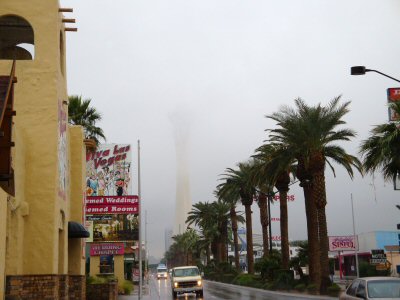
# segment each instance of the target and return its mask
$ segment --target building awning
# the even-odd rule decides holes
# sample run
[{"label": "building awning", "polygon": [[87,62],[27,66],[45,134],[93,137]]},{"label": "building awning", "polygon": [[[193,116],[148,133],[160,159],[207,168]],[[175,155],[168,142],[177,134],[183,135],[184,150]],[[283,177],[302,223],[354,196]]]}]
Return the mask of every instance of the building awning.
[{"label": "building awning", "polygon": [[87,238],[91,235],[90,234],[85,228],[83,225],[77,222],[71,221],[69,221],[68,224],[68,238]]}]

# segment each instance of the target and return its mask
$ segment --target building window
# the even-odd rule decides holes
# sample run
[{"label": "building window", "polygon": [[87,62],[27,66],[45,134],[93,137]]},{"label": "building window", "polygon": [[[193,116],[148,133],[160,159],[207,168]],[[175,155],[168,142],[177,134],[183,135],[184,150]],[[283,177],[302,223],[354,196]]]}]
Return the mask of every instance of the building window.
[{"label": "building window", "polygon": [[11,60],[15,59],[18,60],[33,60],[34,56],[34,31],[29,22],[22,18],[17,16],[11,15],[0,16],[0,59],[4,59]]}]

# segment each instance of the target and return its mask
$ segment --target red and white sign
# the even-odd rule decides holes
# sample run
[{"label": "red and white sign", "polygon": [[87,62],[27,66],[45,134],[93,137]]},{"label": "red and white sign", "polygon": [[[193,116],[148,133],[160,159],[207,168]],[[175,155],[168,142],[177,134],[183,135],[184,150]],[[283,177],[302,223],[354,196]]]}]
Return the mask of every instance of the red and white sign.
[{"label": "red and white sign", "polygon": [[[388,101],[389,105],[391,103],[400,101],[400,88],[388,88],[387,91]],[[389,121],[395,121],[399,120],[399,116],[391,109],[389,107]]]},{"label": "red and white sign", "polygon": [[329,251],[353,251],[358,250],[358,244],[357,237],[353,236],[330,236],[329,239]]},{"label": "red and white sign", "polygon": [[90,256],[94,256],[113,255],[123,255],[124,253],[124,243],[102,243],[100,244],[91,244],[90,247]]},{"label": "red and white sign", "polygon": [[85,211],[86,215],[99,214],[105,215],[106,214],[138,214],[139,210],[139,201],[138,196],[134,195],[128,195],[126,196],[86,196],[86,202]]}]

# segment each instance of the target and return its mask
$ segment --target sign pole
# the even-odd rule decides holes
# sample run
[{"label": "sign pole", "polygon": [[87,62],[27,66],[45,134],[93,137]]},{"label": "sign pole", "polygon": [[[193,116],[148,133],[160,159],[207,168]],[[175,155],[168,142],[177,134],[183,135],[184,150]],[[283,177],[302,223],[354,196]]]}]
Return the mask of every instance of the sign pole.
[{"label": "sign pole", "polygon": [[342,266],[342,262],[341,251],[338,251],[339,259],[339,268],[340,280],[344,279],[343,278]]},{"label": "sign pole", "polygon": [[139,210],[139,219],[138,217],[139,223],[139,243],[138,247],[139,255],[139,290],[138,299],[140,300],[142,296],[142,286],[143,282],[142,277],[142,238],[141,233],[142,229],[141,224],[142,226],[141,217],[141,210],[142,204],[141,193],[141,189],[140,168],[140,141],[139,139],[137,143],[138,149],[137,147],[138,155],[138,189],[139,207],[138,212]]},{"label": "sign pole", "polygon": [[358,250],[357,252],[358,245],[358,238],[355,233],[355,225],[354,214],[353,201],[353,197],[351,192],[351,201],[352,213],[353,231],[354,241],[357,241],[354,253],[355,255],[356,270],[357,278],[359,278],[359,272],[358,255]]}]

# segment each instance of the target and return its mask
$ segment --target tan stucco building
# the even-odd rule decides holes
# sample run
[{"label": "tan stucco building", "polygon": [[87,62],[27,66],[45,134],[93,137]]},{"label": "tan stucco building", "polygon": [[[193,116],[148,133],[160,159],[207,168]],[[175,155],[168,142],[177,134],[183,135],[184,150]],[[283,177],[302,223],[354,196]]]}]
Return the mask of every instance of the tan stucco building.
[{"label": "tan stucco building", "polygon": [[[16,81],[9,92],[8,105],[5,115],[12,119],[11,142],[2,142],[7,136],[0,133],[0,148],[11,148],[11,158],[0,151],[0,165],[7,160],[12,162],[8,173],[0,170],[0,184],[3,188],[0,192],[0,300],[5,295],[15,295],[25,299],[25,294],[34,295],[35,299],[83,299],[85,294],[84,273],[85,260],[84,253],[84,239],[79,238],[80,232],[70,232],[84,221],[83,211],[84,199],[85,154],[84,137],[81,127],[69,126],[67,122],[68,108],[67,86],[65,60],[65,27],[58,0],[1,0],[0,9],[0,76],[10,76],[14,57],[16,61],[15,74]],[[8,92],[4,85],[0,91],[0,103]],[[18,45],[29,44],[28,51]],[[7,122],[5,117],[2,121],[2,129]],[[8,82],[7,77],[0,77],[4,82]],[[16,112],[14,117],[12,111]]]}]

